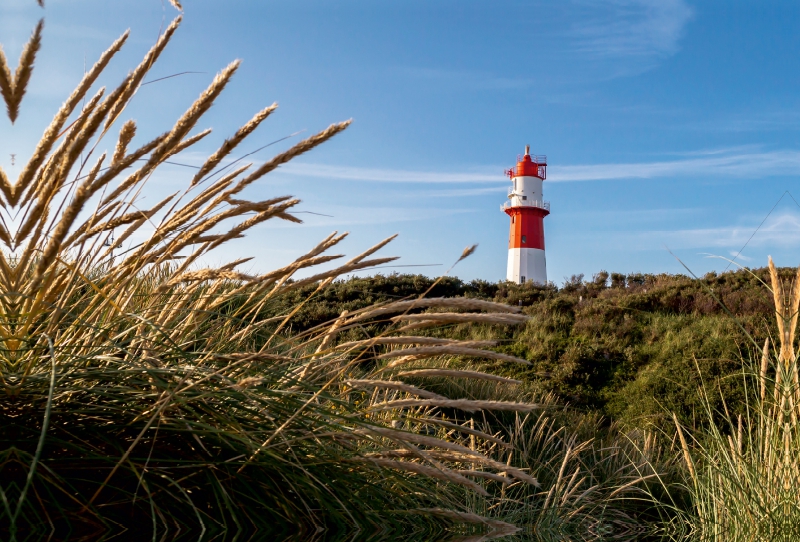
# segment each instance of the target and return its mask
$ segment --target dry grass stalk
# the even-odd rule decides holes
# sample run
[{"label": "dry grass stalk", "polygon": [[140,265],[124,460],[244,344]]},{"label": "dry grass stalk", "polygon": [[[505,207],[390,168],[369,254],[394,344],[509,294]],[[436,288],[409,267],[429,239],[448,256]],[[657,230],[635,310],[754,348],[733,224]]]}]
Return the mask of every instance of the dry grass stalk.
[{"label": "dry grass stalk", "polygon": [[685,463],[693,480],[697,483],[697,477],[693,460],[692,460],[688,445],[679,422],[675,413],[673,413],[673,419],[680,442]]},{"label": "dry grass stalk", "polygon": [[383,240],[347,262],[347,264],[353,264],[361,262],[366,258],[377,252],[396,238],[398,234],[395,234],[388,237]]},{"label": "dry grass stalk", "polygon": [[[156,206],[150,209],[139,211],[139,210],[126,214],[117,217],[92,227],[85,231],[80,231],[88,227],[89,223],[86,223],[76,230],[76,236],[70,238],[73,242],[78,239],[87,239],[105,231],[112,230],[116,228],[136,222],[141,219],[150,219],[172,200],[174,194],[159,202]],[[72,244],[68,241],[64,242],[68,244]]]},{"label": "dry grass stalk", "polygon": [[115,121],[124,109],[139,87],[145,76],[159,58],[181,23],[182,17],[178,17],[171,22],[141,62],[126,79],[121,87],[122,91],[119,99],[109,114],[105,125],[106,129]]},{"label": "dry grass stalk", "polygon": [[479,485],[460,474],[447,468],[438,468],[416,463],[404,461],[396,461],[385,459],[364,459],[382,468],[401,470],[423,475],[428,477],[442,480],[466,487],[479,494],[488,497],[489,494]]},{"label": "dry grass stalk", "polygon": [[456,521],[468,523],[485,524],[505,534],[512,534],[520,530],[511,524],[497,520],[483,517],[476,514],[451,510],[447,510],[436,508],[429,508],[427,509],[420,509],[421,512],[429,513]]},{"label": "dry grass stalk", "polygon": [[478,379],[499,382],[509,384],[522,384],[522,381],[488,373],[470,370],[450,369],[416,369],[414,370],[408,370],[397,373],[397,376],[404,377],[434,377],[463,378]]},{"label": "dry grass stalk", "polygon": [[407,419],[412,422],[435,425],[454,430],[471,436],[472,437],[477,437],[491,443],[496,444],[503,448],[511,448],[510,444],[501,438],[481,431],[472,427],[467,427],[439,418],[418,418],[408,417]]},{"label": "dry grass stalk", "polygon": [[[412,357],[416,359],[422,359],[426,357],[435,357],[447,355],[469,356],[486,358],[526,365],[530,365],[530,362],[521,358],[491,351],[465,347],[456,344],[440,346],[425,346],[399,349],[379,355],[376,359],[392,359],[400,357]],[[395,366],[390,363],[389,367]]]},{"label": "dry grass stalk", "polygon": [[760,397],[762,402],[765,401],[767,388],[767,373],[769,361],[769,338],[766,338],[764,344],[762,352],[760,372],[759,374],[760,392]]},{"label": "dry grass stalk", "polygon": [[482,300],[467,298],[423,298],[413,300],[392,302],[381,306],[365,308],[355,313],[348,323],[369,319],[388,314],[394,314],[416,309],[429,308],[448,308],[466,310],[483,310],[495,313],[504,313],[521,314],[521,308],[513,306]]},{"label": "dry grass stalk", "polygon": [[466,456],[480,458],[481,455],[460,444],[429,436],[385,427],[375,426],[371,426],[358,429],[353,431],[354,434],[372,437],[380,437],[389,439],[395,442],[416,444],[434,448],[441,448],[454,452],[463,454]]},{"label": "dry grass stalk", "polygon": [[34,152],[22,170],[16,183],[9,203],[15,206],[26,190],[50,151],[66,121],[111,60],[123,46],[127,40],[130,33],[126,32],[115,41],[100,57],[92,67],[84,76],[80,83],[58,111],[40,139]]},{"label": "dry grass stalk", "polygon": [[530,412],[540,409],[541,405],[526,403],[522,403],[498,401],[487,401],[463,399],[419,399],[405,399],[401,400],[394,400],[381,403],[377,403],[371,406],[370,410],[376,411],[409,408],[426,408],[431,407],[459,409],[469,412],[475,412],[483,410],[498,411]]},{"label": "dry grass stalk", "polygon": [[466,247],[463,251],[461,255],[457,261],[458,262],[468,257],[474,253],[478,246],[477,244]]},{"label": "dry grass stalk", "polygon": [[348,350],[361,347],[369,347],[377,345],[435,345],[439,346],[450,345],[454,345],[475,348],[484,348],[497,346],[498,342],[494,340],[476,341],[462,341],[450,339],[420,336],[402,336],[398,337],[377,337],[356,341],[352,341],[340,344],[336,346],[336,350]]},{"label": "dry grass stalk", "polygon": [[504,485],[508,485],[514,481],[510,478],[486,471],[466,470],[459,470],[455,472],[461,475],[470,477],[481,478],[494,481]]},{"label": "dry grass stalk", "polygon": [[242,391],[262,384],[264,379],[260,377],[245,377],[234,384],[232,387],[238,390]]},{"label": "dry grass stalk", "polygon": [[326,129],[315,135],[297,144],[285,152],[280,154],[261,166],[255,171],[237,183],[232,189],[225,193],[225,198],[237,194],[254,182],[283,164],[307,152],[343,131],[352,123],[349,120],[344,122],[333,124]]},{"label": "dry grass stalk", "polygon": [[421,389],[401,382],[380,380],[365,380],[346,380],[344,383],[355,388],[366,387],[395,390],[426,398],[439,400],[446,399],[438,394]]},{"label": "dry grass stalk", "polygon": [[190,183],[190,188],[200,183],[203,179],[209,173],[227,156],[273,112],[277,109],[278,105],[274,103],[257,113],[253,118],[244,125],[229,139],[225,140],[219,149],[207,159],[195,175]]},{"label": "dry grass stalk", "polygon": [[421,314],[408,314],[392,318],[393,321],[398,322],[402,321],[415,322],[435,323],[439,325],[443,324],[458,323],[480,323],[489,324],[512,325],[520,324],[525,322],[530,318],[524,315],[511,314],[485,313],[425,313]]},{"label": "dry grass stalk", "polygon": [[[439,461],[444,461],[462,464],[467,463],[476,464],[497,470],[500,473],[504,473],[514,478],[534,487],[540,487],[540,483],[533,477],[524,471],[510,465],[510,463],[503,463],[475,453],[467,454],[449,451],[433,450],[427,449],[424,453],[428,458]],[[368,454],[367,457],[393,458],[399,458],[412,459],[421,457],[416,450],[402,449],[398,449]]]}]

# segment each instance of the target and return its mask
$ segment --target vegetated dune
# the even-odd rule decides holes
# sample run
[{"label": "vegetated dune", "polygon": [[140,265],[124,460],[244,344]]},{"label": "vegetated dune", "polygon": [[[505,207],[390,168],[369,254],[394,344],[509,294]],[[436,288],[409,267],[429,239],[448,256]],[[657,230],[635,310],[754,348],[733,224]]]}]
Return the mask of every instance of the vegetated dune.
[{"label": "vegetated dune", "polygon": [[[555,393],[560,400],[582,410],[593,411],[628,426],[644,428],[654,423],[661,428],[671,424],[671,411],[688,424],[698,423],[699,396],[696,391],[702,380],[723,392],[734,412],[741,407],[741,359],[755,349],[744,331],[759,342],[776,331],[771,292],[758,279],[769,281],[767,269],[710,274],[698,279],[680,275],[610,274],[602,271],[589,280],[575,275],[562,286],[517,285],[509,282],[465,281],[448,277],[439,281],[420,275],[380,275],[339,280],[307,301],[291,320],[291,328],[297,332],[338,316],[344,310],[351,311],[381,301],[417,296],[429,290],[429,297],[469,297],[522,306],[524,313],[532,317],[523,327],[451,325],[430,334],[437,336],[464,339],[497,339],[497,350],[529,360],[530,366],[491,363],[494,371],[530,382],[540,391]],[[307,297],[314,288],[310,286],[278,299],[264,310],[280,313]],[[341,335],[343,341],[359,335],[355,329]]]}]

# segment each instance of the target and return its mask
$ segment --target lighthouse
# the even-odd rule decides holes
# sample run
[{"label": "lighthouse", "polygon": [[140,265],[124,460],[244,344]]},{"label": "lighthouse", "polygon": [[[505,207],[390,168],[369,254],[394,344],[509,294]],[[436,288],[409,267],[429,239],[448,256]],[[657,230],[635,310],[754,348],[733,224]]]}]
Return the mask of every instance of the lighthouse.
[{"label": "lighthouse", "polygon": [[508,201],[500,209],[510,217],[510,229],[507,274],[507,280],[517,283],[533,282],[543,285],[547,283],[544,229],[543,218],[550,213],[550,204],[543,199],[543,182],[546,177],[547,157],[530,155],[530,147],[526,145],[524,156],[518,158],[516,167],[505,172],[512,181],[512,186],[508,192]]}]

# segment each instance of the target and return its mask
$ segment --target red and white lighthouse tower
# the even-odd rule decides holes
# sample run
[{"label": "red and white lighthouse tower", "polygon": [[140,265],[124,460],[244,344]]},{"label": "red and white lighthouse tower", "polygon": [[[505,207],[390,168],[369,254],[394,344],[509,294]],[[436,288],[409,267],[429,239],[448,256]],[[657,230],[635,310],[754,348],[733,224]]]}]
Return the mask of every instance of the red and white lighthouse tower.
[{"label": "red and white lighthouse tower", "polygon": [[507,280],[518,283],[533,282],[543,285],[547,283],[544,229],[543,219],[550,213],[550,204],[543,200],[543,181],[546,177],[547,156],[531,156],[527,145],[524,156],[518,158],[516,167],[505,172],[510,178],[513,184],[508,193],[508,201],[500,208],[511,217],[507,274]]}]

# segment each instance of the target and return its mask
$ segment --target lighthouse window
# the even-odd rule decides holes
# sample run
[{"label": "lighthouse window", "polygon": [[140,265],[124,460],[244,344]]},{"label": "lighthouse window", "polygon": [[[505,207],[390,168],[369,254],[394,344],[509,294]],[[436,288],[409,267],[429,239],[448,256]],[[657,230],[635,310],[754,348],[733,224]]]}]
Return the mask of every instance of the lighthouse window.
[{"label": "lighthouse window", "polygon": [[527,200],[527,196],[523,195],[522,198],[522,200]]},{"label": "lighthouse window", "polygon": [[524,235],[523,234],[521,240],[522,244],[526,244],[526,236]]}]

